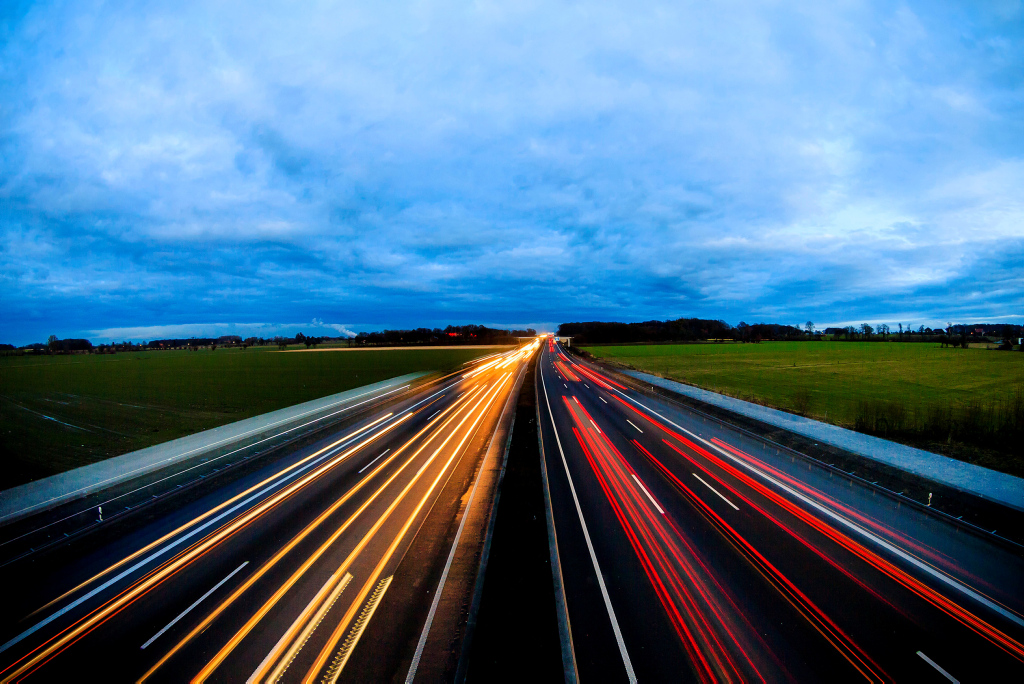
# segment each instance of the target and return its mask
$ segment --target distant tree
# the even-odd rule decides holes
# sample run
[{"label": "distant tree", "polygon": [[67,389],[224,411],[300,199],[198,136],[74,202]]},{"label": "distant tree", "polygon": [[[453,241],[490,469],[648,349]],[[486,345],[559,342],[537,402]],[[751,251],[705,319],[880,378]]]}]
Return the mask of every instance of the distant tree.
[{"label": "distant tree", "polygon": [[1005,325],[1002,327],[1001,342],[1001,347],[999,348],[1011,349],[1015,343],[1016,331],[1016,327],[1012,325]]},{"label": "distant tree", "polygon": [[860,332],[864,335],[865,339],[870,339],[870,337],[874,331],[873,327],[865,323],[860,326]]},{"label": "distant tree", "polygon": [[57,351],[59,347],[59,340],[56,336],[51,334],[48,338],[47,345],[50,351]]},{"label": "distant tree", "polygon": [[806,333],[810,336],[814,334],[815,327],[812,321],[807,321],[804,326]]},{"label": "distant tree", "polygon": [[878,332],[883,336],[883,340],[887,340],[887,336],[890,331],[888,324],[880,324],[878,328]]}]

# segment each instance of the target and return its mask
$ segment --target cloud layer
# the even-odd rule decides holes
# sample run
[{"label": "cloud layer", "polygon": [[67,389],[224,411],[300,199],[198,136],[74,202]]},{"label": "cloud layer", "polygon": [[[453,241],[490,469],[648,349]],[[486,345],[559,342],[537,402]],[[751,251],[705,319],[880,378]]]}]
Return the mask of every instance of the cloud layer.
[{"label": "cloud layer", "polygon": [[1019,3],[620,3],[325,3],[254,10],[250,3],[166,3],[122,7],[98,2],[9,6],[0,20],[0,311],[5,338],[24,343],[44,334],[239,321],[339,320],[357,328],[481,321],[631,320],[692,315],[794,322],[995,320],[1024,317],[1024,16]]}]

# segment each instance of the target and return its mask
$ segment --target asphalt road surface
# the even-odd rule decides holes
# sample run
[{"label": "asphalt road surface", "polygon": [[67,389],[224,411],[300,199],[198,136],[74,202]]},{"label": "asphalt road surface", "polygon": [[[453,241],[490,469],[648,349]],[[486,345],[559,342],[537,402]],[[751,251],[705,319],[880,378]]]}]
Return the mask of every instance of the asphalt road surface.
[{"label": "asphalt road surface", "polygon": [[[48,563],[25,561],[4,570],[6,616],[0,637],[0,681],[50,681],[86,678],[96,681],[325,681],[406,678],[413,661],[433,673],[425,622],[451,624],[430,599],[451,546],[459,511],[492,435],[533,349],[525,349],[477,362],[464,373],[369,416],[320,441],[97,547],[83,542],[47,555]],[[424,522],[439,511],[451,514],[437,523]],[[417,535],[422,526],[432,535]],[[408,554],[416,563],[401,563]]]},{"label": "asphalt road surface", "polygon": [[538,386],[541,434],[575,667],[580,681],[1021,681],[1024,664],[1024,562],[1020,548],[969,530],[849,478],[666,400],[629,389],[598,369],[565,355],[555,342],[546,342],[539,361]]}]

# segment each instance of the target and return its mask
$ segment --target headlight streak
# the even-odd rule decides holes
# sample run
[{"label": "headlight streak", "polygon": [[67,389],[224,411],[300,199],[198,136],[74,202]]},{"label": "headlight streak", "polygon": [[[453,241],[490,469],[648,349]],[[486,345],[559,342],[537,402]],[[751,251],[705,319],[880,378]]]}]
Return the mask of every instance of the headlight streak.
[{"label": "headlight streak", "polygon": [[474,377],[490,369],[499,369],[503,368],[511,363],[519,353],[519,349],[514,351],[506,352],[500,354],[492,361],[463,375],[462,378],[467,379]]},{"label": "headlight streak", "polygon": [[335,682],[341,670],[347,663],[349,657],[357,645],[370,620],[375,612],[381,601],[394,576],[392,575],[380,581],[363,608],[349,632],[348,636],[342,644],[334,659],[322,678],[323,682]]},{"label": "headlight streak", "polygon": [[[266,681],[278,682],[308,639],[319,625],[337,599],[354,577],[350,573],[344,572],[339,568],[300,614],[253,674],[249,678],[245,684],[254,684],[263,670],[273,664],[273,660],[283,650],[287,649]],[[293,640],[294,632],[301,631]]]},{"label": "headlight streak", "polygon": [[[457,417],[457,412],[443,424],[406,462],[367,502],[363,504],[335,534],[317,550],[261,608],[206,665],[193,681],[200,682],[210,675],[262,618],[301,577],[316,560],[328,549],[347,528],[406,466],[412,462],[449,423]],[[511,375],[505,374],[500,381],[483,394],[431,456],[376,522],[342,564],[339,571],[347,570],[371,540],[442,450],[483,402],[489,401],[469,429],[442,470],[438,477],[444,474],[448,466],[498,393]],[[279,660],[280,652],[292,639],[287,632],[249,680],[256,681],[262,678],[271,665]],[[407,528],[415,518],[415,514],[407,523],[407,527],[396,538],[385,559],[381,561],[380,568],[400,542]],[[385,463],[390,462],[417,438],[415,437],[396,451]],[[465,396],[466,406],[475,393],[487,386],[471,389]],[[437,484],[436,479],[428,494],[416,509],[418,513]],[[362,591],[351,606],[357,607],[366,594]],[[347,624],[351,617],[347,616],[342,622],[338,629]],[[341,663],[335,672],[340,672],[345,663]]]},{"label": "headlight streak", "polygon": [[[28,676],[160,585],[269,512],[307,485],[325,474],[336,465],[371,443],[383,437],[412,417],[416,407],[449,389],[445,388],[397,414],[388,413],[279,471],[126,556],[35,611],[33,615],[121,570],[117,575],[72,602],[0,647],[0,652],[7,649],[111,586],[215,524],[221,525],[137,579],[130,585],[1,670],[0,681],[7,682]],[[398,456],[396,452],[353,488],[353,493],[374,478]],[[228,521],[221,521],[277,487],[281,489]],[[527,357],[537,347],[537,343],[508,356],[515,362]],[[486,385],[463,394],[453,407],[464,402],[471,402]],[[344,453],[335,456],[364,433],[373,430],[372,434]],[[480,399],[459,425],[464,424],[484,399]],[[506,372],[497,384],[504,386],[510,376]],[[420,434],[437,424],[434,420]],[[447,410],[436,421],[446,418]],[[484,416],[481,412],[474,425]]]},{"label": "headlight streak", "polygon": [[33,670],[84,636],[177,572],[199,558],[226,539],[326,472],[352,454],[391,431],[414,414],[408,414],[344,453],[280,491],[216,531],[197,544],[185,554],[169,561],[104,604],[5,668],[1,673],[17,668],[1,680],[4,684]]},{"label": "headlight streak", "polygon": [[471,365],[479,363],[500,355],[505,352],[497,352],[492,354],[478,358],[468,361],[463,365]]},{"label": "headlight streak", "polygon": [[[138,489],[125,492],[105,501],[100,505],[105,505],[118,499],[133,493],[145,487],[149,487],[181,474],[244,450],[293,431],[301,429],[315,423],[348,411],[359,406],[379,400],[389,395],[406,389],[410,386],[406,385],[382,393],[370,399],[362,401],[298,426],[293,427],[245,446],[223,454],[197,465],[189,467],[143,486]],[[0,544],[2,546],[67,520],[86,511],[80,511],[49,523],[24,534],[7,540]],[[371,392],[365,392],[352,398],[357,398]]]},{"label": "headlight streak", "polygon": [[[465,402],[460,400],[435,419],[373,470],[370,474],[362,479],[283,547],[279,550],[198,625],[143,675],[138,681],[145,681],[176,653],[204,630],[225,610],[290,551],[316,529],[338,509],[400,455],[405,448],[439,421],[449,412],[453,411]],[[351,523],[397,476],[405,466],[405,464],[382,485],[378,489],[318,551],[321,555],[326,547],[333,543]],[[474,389],[464,396],[466,403],[471,398]],[[439,429],[443,429],[455,416],[451,416]]]},{"label": "headlight streak", "polygon": [[[480,411],[436,477],[385,553],[368,579],[359,595],[340,622],[303,681],[307,684],[311,684],[316,680],[326,664],[328,659],[336,648],[347,626],[354,616],[355,612],[364,601],[408,531],[429,499],[431,495],[466,442],[474,432],[476,427],[493,404],[501,389],[513,374],[506,372],[495,386],[487,403]],[[329,676],[324,680],[330,684],[336,682],[346,662],[342,662],[333,668]],[[433,460],[445,445],[441,445],[430,459]],[[426,463],[416,478],[427,468]],[[486,394],[477,405],[487,399]],[[454,429],[449,439],[456,434]]]},{"label": "headlight streak", "polygon": [[[327,446],[255,484],[245,490],[150,543],[103,570],[35,610],[30,616],[40,612],[69,596],[131,561],[199,523],[255,491],[308,463],[340,444],[351,441],[354,437],[394,415],[393,413],[388,413],[356,431],[351,433]],[[17,642],[12,640],[0,647],[0,652]],[[283,484],[284,480],[275,484]],[[257,496],[265,492],[258,492]],[[227,513],[233,512],[237,507]],[[28,636],[27,632],[22,636]],[[324,458],[331,456],[327,454]]]},{"label": "headlight streak", "polygon": [[250,496],[179,540],[171,543],[99,587],[0,646],[2,652],[49,623],[143,566],[199,532],[255,500],[275,487],[283,484],[330,456],[324,453],[336,447],[342,448],[367,429],[391,418],[396,418],[413,411],[419,406],[450,389],[452,383],[401,411],[397,415],[389,413],[373,421],[367,425],[268,477],[228,500],[166,534],[56,598],[31,613],[29,617],[36,614],[156,547],[244,497]]},{"label": "headlight streak", "polygon": [[[311,556],[302,565],[229,641],[196,677],[194,681],[201,681],[209,676],[258,622],[302,576],[314,562],[326,552],[349,526],[391,482],[395,480],[401,473],[461,412],[455,412],[383,485]],[[466,414],[460,422],[390,505],[340,566],[338,572],[346,571],[355,559],[401,502],[439,453],[490,392],[488,392]],[[285,634],[264,660],[260,667],[251,675],[250,680],[257,681],[262,678],[274,663],[278,661],[282,651],[294,639],[294,632],[299,629],[297,621]],[[417,439],[417,435],[400,448],[388,461],[392,460]],[[467,395],[463,406],[467,406],[473,394],[483,388],[476,388]],[[355,604],[362,599],[357,598]]]},{"label": "headlight streak", "polygon": [[[747,622],[733,600],[719,583],[681,532],[662,515],[655,515],[628,476],[635,474],[604,434],[586,425],[593,420],[582,406],[577,409],[563,396],[566,407],[575,423],[573,431],[587,460],[637,556],[676,633],[689,656],[700,681],[745,681],[753,678],[764,681],[759,668],[751,658],[750,652],[769,653],[756,631]],[[745,638],[739,636],[736,628],[743,625]],[[577,410],[585,415],[585,419],[577,415]],[[761,648],[750,648],[755,643]],[[784,671],[776,662],[774,666]]]}]

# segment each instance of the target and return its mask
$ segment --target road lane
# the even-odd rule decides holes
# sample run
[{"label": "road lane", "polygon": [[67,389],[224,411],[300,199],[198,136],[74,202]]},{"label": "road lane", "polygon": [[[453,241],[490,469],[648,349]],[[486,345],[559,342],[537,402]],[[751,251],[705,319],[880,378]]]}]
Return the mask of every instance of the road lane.
[{"label": "road lane", "polygon": [[[587,550],[574,540],[586,524],[625,646],[639,679],[746,680],[928,680],[940,675],[918,651],[960,680],[991,677],[1021,668],[1024,597],[1024,565],[1019,550],[961,528],[793,455],[778,453],[768,444],[659,398],[637,393],[549,343],[541,355],[541,424],[546,444],[560,440],[566,456],[545,445],[560,558],[575,571],[563,573],[576,658],[582,671],[626,674],[623,659],[611,663],[608,611],[595,611],[594,572],[587,573]],[[566,491],[571,478],[578,502]]]},{"label": "road lane", "polygon": [[[1,681],[46,680],[68,671],[102,672],[111,680],[192,681],[334,681],[340,678],[419,527],[463,458],[477,459],[481,454],[466,451],[475,434],[491,431],[533,347],[483,360],[458,377],[389,408],[383,415],[370,416],[342,432],[146,526],[129,541],[84,553],[79,565],[49,571],[51,576],[26,582],[40,607],[14,625],[4,625]],[[74,584],[58,596],[44,596],[48,588]]]}]

